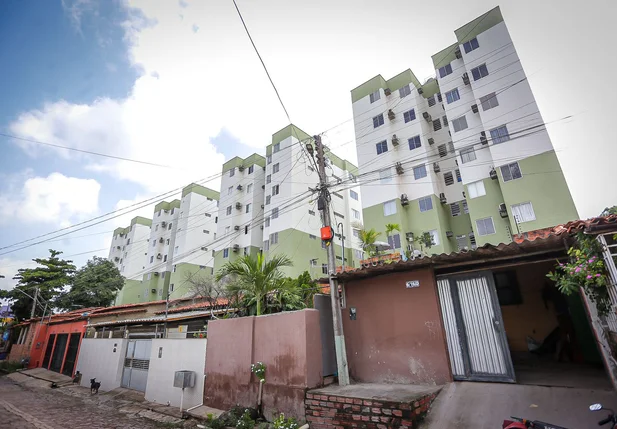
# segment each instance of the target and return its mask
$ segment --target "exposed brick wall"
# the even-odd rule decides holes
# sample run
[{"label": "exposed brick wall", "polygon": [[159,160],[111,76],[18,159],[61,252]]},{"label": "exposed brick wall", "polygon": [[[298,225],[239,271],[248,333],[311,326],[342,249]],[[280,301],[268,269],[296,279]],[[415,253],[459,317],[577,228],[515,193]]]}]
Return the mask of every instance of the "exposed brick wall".
[{"label": "exposed brick wall", "polygon": [[411,402],[395,402],[346,397],[324,395],[307,393],[305,401],[306,413],[306,419],[312,429],[372,428],[377,429],[398,428],[403,429],[416,428],[418,423],[426,414],[436,394],[429,394]]}]

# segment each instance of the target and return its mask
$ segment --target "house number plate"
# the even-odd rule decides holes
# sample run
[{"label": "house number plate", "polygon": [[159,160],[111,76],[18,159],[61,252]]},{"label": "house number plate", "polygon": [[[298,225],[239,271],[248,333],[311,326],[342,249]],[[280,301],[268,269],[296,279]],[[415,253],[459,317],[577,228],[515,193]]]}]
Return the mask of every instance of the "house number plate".
[{"label": "house number plate", "polygon": [[417,288],[421,285],[420,284],[419,280],[414,280],[410,281],[407,281],[406,284],[406,288],[410,289],[411,288]]}]

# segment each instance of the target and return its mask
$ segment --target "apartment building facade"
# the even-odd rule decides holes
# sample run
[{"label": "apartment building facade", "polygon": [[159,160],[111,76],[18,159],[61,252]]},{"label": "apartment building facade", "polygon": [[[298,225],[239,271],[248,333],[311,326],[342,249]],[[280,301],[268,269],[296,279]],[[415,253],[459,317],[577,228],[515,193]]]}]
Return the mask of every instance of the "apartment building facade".
[{"label": "apartment building facade", "polygon": [[[433,56],[436,77],[421,84],[410,69],[388,80],[377,76],[351,91],[358,158],[360,169],[365,227],[384,232],[386,223],[398,223],[401,227],[399,237],[393,241],[398,250],[417,249],[429,254],[456,251],[492,243],[510,242],[513,234],[560,224],[579,217],[544,123],[498,6],[455,31],[457,42]],[[431,234],[434,244],[429,250],[414,240],[427,232]]]}]

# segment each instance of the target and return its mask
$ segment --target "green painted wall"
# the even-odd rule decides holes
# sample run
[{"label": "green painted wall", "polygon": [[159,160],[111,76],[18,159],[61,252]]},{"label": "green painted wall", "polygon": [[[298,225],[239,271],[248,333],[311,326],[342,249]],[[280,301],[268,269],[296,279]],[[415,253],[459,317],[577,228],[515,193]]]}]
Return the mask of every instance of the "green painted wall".
[{"label": "green painted wall", "polygon": [[191,293],[191,284],[189,281],[189,276],[198,273],[199,276],[211,276],[211,268],[206,266],[201,269],[199,265],[188,263],[180,263],[175,265],[175,272],[172,270],[169,281],[167,286],[174,284],[174,289],[169,296],[172,298],[179,298]]},{"label": "green painted wall", "polygon": [[138,216],[138,217],[133,218],[131,221],[131,226],[138,224],[145,226],[151,227],[152,223],[152,220],[147,218]]},{"label": "green painted wall", "polygon": [[272,146],[292,136],[300,141],[312,138],[311,136],[299,128],[292,124],[290,124],[272,135],[272,143],[266,147],[266,154],[268,155],[272,154]]},{"label": "green painted wall", "polygon": [[431,78],[423,85],[422,86],[423,92],[422,96],[425,98],[429,98],[429,97],[433,96],[439,92],[439,87],[438,83],[436,79]]},{"label": "green painted wall", "polygon": [[520,231],[524,232],[554,226],[578,219],[579,217],[557,157],[553,150],[542,154],[526,158],[518,162],[523,178],[509,181],[504,183],[500,168],[498,170],[502,193],[508,210],[510,224],[513,232],[517,232],[516,225],[511,212],[512,205],[531,201],[537,220],[519,224]]},{"label": "green painted wall", "polygon": [[157,204],[154,209],[154,213],[156,213],[161,210],[170,210],[173,208],[180,208],[180,200],[175,199],[177,200],[170,201],[172,202],[163,201]]},{"label": "green painted wall", "polygon": [[459,44],[466,42],[503,21],[503,17],[500,10],[499,5],[491,10],[459,28],[460,29],[455,30],[455,35]]},{"label": "green painted wall", "polygon": [[183,188],[182,193],[182,197],[184,197],[191,193],[195,193],[202,196],[215,200],[219,200],[219,196],[220,196],[219,192],[213,190],[203,186],[193,183]]},{"label": "green painted wall", "polygon": [[435,69],[438,69],[450,63],[456,59],[455,50],[459,47],[458,43],[454,43],[441,51],[433,55],[432,59]]},{"label": "green painted wall", "polygon": [[142,295],[144,288],[141,281],[135,280],[125,279],[123,288],[119,291],[116,298],[115,305],[121,305],[142,302],[140,295]]},{"label": "green painted wall", "polygon": [[244,159],[239,157],[235,157],[229,160],[223,164],[222,170],[223,174],[233,168],[240,167],[238,166],[243,166],[247,168],[251,165],[258,165],[265,168],[266,163],[264,157],[255,153]]},{"label": "green painted wall", "polygon": [[130,228],[128,227],[120,227],[115,229],[113,234],[114,236],[119,235],[126,234],[128,233]]},{"label": "green painted wall", "polygon": [[469,239],[469,235],[472,231],[472,224],[470,214],[464,212],[462,201],[458,202],[460,209],[460,215],[456,216],[452,216],[450,204],[441,204],[441,210],[447,218],[447,222],[450,224],[447,230],[452,231],[452,237],[447,238],[450,247],[450,251],[454,252],[458,251],[458,244],[456,240],[456,235],[466,235],[467,247],[471,248],[471,243]]},{"label": "green painted wall", "polygon": [[[467,198],[469,211],[476,240],[478,247],[488,243],[497,244],[511,242],[511,236],[508,227],[508,221],[501,218],[498,209],[499,204],[504,203],[504,198],[498,181],[488,178],[483,181],[487,195],[471,199]],[[492,217],[496,233],[491,235],[480,236],[477,231],[476,220],[485,218]],[[465,188],[467,197],[469,192],[466,185]]]},{"label": "green painted wall", "polygon": [[380,74],[359,86],[351,90],[352,103],[357,101],[365,97],[381,88],[382,89],[388,88],[393,92],[408,84],[413,84],[416,88],[421,86],[419,81],[411,70],[408,69],[386,81]]}]

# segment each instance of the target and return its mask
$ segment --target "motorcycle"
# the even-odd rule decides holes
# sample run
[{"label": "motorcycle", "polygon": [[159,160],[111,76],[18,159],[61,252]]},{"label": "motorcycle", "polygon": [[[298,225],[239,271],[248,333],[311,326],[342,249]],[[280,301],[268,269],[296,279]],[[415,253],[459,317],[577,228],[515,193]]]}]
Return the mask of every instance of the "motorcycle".
[{"label": "motorcycle", "polygon": [[[510,420],[504,420],[502,427],[504,429],[525,429],[529,428],[540,429],[568,429],[563,427],[535,420],[529,420],[512,416]],[[602,426],[611,423],[611,429],[617,429],[617,417],[612,409],[604,408],[601,404],[597,403],[589,406],[589,411],[599,411],[604,410],[609,411],[609,414],[606,418],[599,421],[597,425]]]}]

